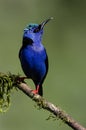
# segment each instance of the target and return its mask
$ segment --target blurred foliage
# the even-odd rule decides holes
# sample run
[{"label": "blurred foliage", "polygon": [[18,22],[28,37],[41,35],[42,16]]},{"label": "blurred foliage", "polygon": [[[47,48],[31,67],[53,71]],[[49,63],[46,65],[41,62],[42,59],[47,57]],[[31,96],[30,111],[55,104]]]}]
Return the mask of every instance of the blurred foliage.
[{"label": "blurred foliage", "polygon": [[[44,83],[44,96],[52,102],[58,105],[64,109],[73,117],[83,125],[86,127],[86,105],[85,101],[86,97],[86,1],[84,0],[46,0],[0,0],[0,72],[6,72],[18,73],[24,75],[21,68],[18,57],[18,52],[20,47],[22,43],[22,36],[24,27],[29,23],[39,23],[49,17],[54,17],[54,19],[46,26],[44,31],[43,42],[47,50],[48,55],[49,59],[49,71],[46,79]],[[63,124],[59,125],[60,123],[47,122],[45,119],[47,114],[46,112],[40,112],[34,109],[33,104],[25,95],[20,92],[16,94],[14,91],[12,100],[13,104],[8,112],[4,115],[0,115],[0,129],[5,130],[12,130],[16,129],[20,130],[27,129],[33,130],[37,130],[41,129],[42,130],[47,129],[51,130],[53,129],[66,130],[70,129]],[[35,87],[31,80],[27,80],[29,85]]]}]

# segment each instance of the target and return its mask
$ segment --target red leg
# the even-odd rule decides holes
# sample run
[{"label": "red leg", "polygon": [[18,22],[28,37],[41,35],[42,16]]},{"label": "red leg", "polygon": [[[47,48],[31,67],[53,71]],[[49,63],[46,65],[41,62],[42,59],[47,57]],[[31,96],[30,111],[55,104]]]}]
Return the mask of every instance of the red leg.
[{"label": "red leg", "polygon": [[37,94],[38,94],[39,90],[39,86],[38,84],[36,90],[32,90],[32,93]]}]

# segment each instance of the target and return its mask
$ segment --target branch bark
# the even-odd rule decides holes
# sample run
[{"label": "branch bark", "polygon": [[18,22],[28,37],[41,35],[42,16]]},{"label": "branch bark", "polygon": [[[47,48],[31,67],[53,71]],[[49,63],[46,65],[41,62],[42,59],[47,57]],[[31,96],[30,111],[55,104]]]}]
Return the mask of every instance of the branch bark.
[{"label": "branch bark", "polygon": [[82,126],[77,122],[69,115],[61,109],[50,102],[49,102],[39,95],[35,94],[32,93],[32,89],[30,89],[30,88],[27,84],[23,83],[20,83],[16,86],[18,86],[18,88],[22,91],[33,100],[36,102],[37,102],[38,105],[42,107],[42,108],[47,110],[48,111],[52,113],[58,118],[60,119],[69,126],[73,129],[76,130],[86,130],[86,128],[85,128]]}]

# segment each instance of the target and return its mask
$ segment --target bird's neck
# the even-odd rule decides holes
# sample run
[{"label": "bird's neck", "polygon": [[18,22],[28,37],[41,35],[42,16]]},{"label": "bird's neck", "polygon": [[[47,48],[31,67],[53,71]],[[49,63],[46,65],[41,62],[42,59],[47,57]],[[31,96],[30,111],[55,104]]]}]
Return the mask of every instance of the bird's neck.
[{"label": "bird's neck", "polygon": [[33,40],[29,38],[25,37],[24,37],[22,42],[23,46],[32,45],[33,44]]},{"label": "bird's neck", "polygon": [[38,51],[42,51],[44,48],[43,44],[40,42],[33,42],[33,47],[32,45],[33,50]]},{"label": "bird's neck", "polygon": [[42,45],[42,41],[40,39],[36,39],[33,41],[32,39],[25,37],[23,37],[22,45],[24,46],[24,47],[29,45],[38,46],[40,47]]}]

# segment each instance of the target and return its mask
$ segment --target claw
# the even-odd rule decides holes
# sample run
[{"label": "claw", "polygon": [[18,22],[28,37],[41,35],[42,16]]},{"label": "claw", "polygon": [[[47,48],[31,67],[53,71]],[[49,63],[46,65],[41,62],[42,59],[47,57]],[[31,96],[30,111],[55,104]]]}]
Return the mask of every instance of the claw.
[{"label": "claw", "polygon": [[39,90],[39,86],[38,84],[36,90],[32,90],[33,95],[34,94],[38,94]]}]

